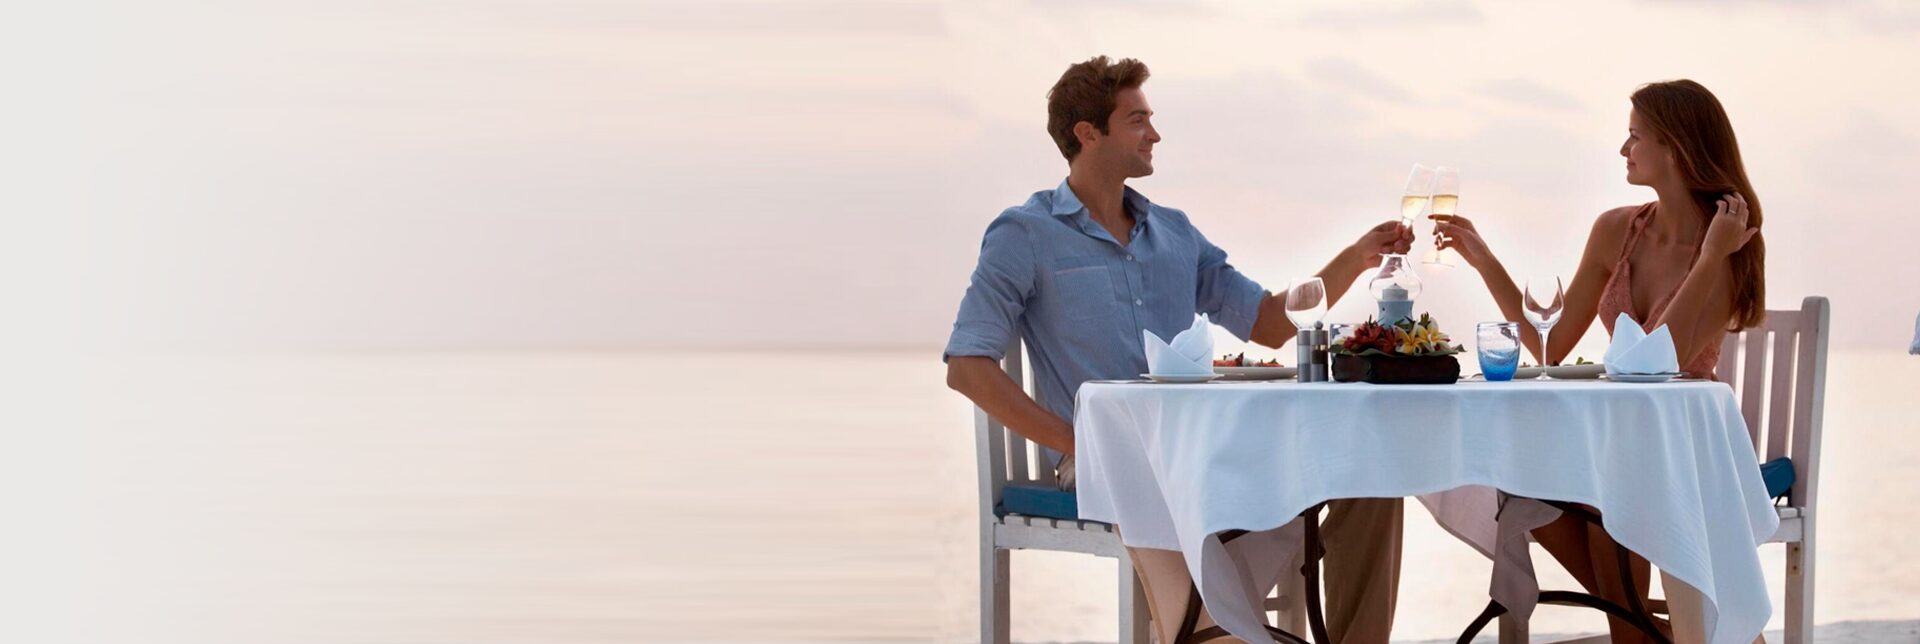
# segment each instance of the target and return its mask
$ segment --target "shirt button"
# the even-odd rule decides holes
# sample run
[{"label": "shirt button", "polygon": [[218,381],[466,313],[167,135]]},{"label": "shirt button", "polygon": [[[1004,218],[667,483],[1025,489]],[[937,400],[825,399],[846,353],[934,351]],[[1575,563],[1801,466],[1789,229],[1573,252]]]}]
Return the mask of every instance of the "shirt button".
[{"label": "shirt button", "polygon": [[1142,306],[1144,302],[1140,299],[1135,299],[1133,303],[1137,306]]},{"label": "shirt button", "polygon": [[1135,257],[1131,254],[1129,254],[1125,257],[1127,261],[1134,261]]}]

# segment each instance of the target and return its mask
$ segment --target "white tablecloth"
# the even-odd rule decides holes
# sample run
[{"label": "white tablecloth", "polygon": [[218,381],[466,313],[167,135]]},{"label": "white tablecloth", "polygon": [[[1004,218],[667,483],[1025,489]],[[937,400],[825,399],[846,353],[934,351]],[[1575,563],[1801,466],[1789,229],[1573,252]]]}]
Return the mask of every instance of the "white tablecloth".
[{"label": "white tablecloth", "polygon": [[[1215,620],[1246,641],[1267,641],[1258,616],[1258,597],[1298,546],[1298,523],[1278,531],[1316,503],[1338,498],[1419,496],[1443,527],[1491,557],[1497,551],[1496,488],[1515,495],[1585,503],[1600,510],[1612,537],[1702,593],[1708,642],[1746,644],[1759,634],[1771,611],[1756,549],[1779,525],[1757,470],[1755,454],[1731,390],[1718,382],[1681,382],[1650,385],[1587,380],[1385,386],[1351,383],[1238,382],[1179,385],[1092,382],[1079,389],[1075,426],[1080,517],[1118,524],[1127,545],[1181,551]],[[1217,533],[1234,530],[1269,531],[1221,546]]]}]

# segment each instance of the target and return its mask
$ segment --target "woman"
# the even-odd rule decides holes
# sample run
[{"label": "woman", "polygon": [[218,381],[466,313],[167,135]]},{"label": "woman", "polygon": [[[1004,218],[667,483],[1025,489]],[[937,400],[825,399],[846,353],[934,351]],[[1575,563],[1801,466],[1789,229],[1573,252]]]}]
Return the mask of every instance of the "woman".
[{"label": "woman", "polygon": [[[1747,177],[1729,119],[1718,100],[1704,87],[1690,79],[1648,84],[1634,91],[1627,138],[1619,153],[1626,158],[1626,182],[1653,188],[1658,199],[1641,205],[1620,207],[1602,213],[1594,224],[1579,265],[1566,294],[1562,320],[1544,353],[1530,325],[1521,323],[1525,345],[1547,365],[1565,358],[1598,314],[1611,335],[1617,316],[1624,311],[1647,330],[1668,325],[1682,370],[1689,377],[1713,378],[1724,334],[1760,324],[1764,313],[1764,238],[1758,235],[1762,219],[1760,204]],[[1534,532],[1536,538],[1590,591],[1624,606],[1626,594],[1616,570],[1614,543],[1602,529],[1566,516]],[[1468,219],[1456,216],[1436,229],[1441,248],[1454,248],[1479,273],[1507,320],[1523,321],[1522,293]],[[1646,641],[1644,636],[1623,621],[1610,622],[1614,642]],[[1645,598],[1649,579],[1646,560],[1634,556],[1634,592]]]}]

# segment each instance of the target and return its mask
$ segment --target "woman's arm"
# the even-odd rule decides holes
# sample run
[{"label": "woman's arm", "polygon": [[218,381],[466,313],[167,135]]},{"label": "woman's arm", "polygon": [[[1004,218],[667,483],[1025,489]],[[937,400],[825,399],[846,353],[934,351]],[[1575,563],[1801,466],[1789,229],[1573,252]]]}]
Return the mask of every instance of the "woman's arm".
[{"label": "woman's arm", "polygon": [[1686,365],[1708,348],[1721,342],[1733,313],[1730,256],[1741,248],[1759,232],[1757,227],[1748,227],[1746,201],[1736,194],[1729,198],[1721,199],[1698,255],[1668,307],[1656,322],[1667,325],[1674,341],[1679,364]]},{"label": "woman's arm", "polygon": [[1552,333],[1549,349],[1543,358],[1538,334],[1524,316],[1521,290],[1477,232],[1470,220],[1457,216],[1440,226],[1441,248],[1456,248],[1468,264],[1477,270],[1505,319],[1520,323],[1522,343],[1545,365],[1558,364],[1575,346],[1593,322],[1604,287],[1611,277],[1612,259],[1616,257],[1622,241],[1622,226],[1631,209],[1621,208],[1604,213],[1596,220],[1571,284],[1567,287],[1561,320],[1554,327],[1561,332]]}]

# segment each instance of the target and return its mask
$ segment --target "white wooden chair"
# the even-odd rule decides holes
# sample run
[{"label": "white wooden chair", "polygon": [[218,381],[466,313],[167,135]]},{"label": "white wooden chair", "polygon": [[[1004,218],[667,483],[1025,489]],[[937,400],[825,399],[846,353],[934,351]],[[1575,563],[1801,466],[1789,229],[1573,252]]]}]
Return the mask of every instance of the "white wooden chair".
[{"label": "white wooden chair", "polygon": [[1743,416],[1761,462],[1787,456],[1792,462],[1795,478],[1784,504],[1778,508],[1780,527],[1767,543],[1783,543],[1786,547],[1784,643],[1789,644],[1811,643],[1814,623],[1815,535],[1819,464],[1830,322],[1830,303],[1825,297],[1806,297],[1798,310],[1769,310],[1763,324],[1725,339],[1716,374],[1738,391]]},{"label": "white wooden chair", "polygon": [[[1018,514],[996,515],[1004,487],[1011,485],[1055,487],[1055,476],[1034,443],[1009,430],[976,406],[974,418],[980,486],[981,624],[980,640],[985,643],[1006,644],[1010,639],[1010,550],[1031,549],[1082,553],[1118,559],[1119,634],[1122,644],[1147,644],[1150,640],[1149,618],[1145,595],[1126,551],[1112,525],[1095,521],[1058,519]],[[1001,363],[1010,377],[1026,388],[1021,343],[1016,340]]]},{"label": "white wooden chair", "polygon": [[[1767,542],[1786,544],[1785,644],[1811,643],[1814,622],[1815,534],[1820,442],[1830,322],[1830,303],[1824,296],[1805,297],[1800,309],[1768,310],[1762,325],[1726,336],[1715,375],[1734,388],[1759,461],[1764,462],[1785,456],[1791,460],[1796,477],[1783,505],[1777,507],[1781,525]],[[1500,623],[1502,644],[1524,640],[1525,629],[1503,616]],[[1606,635],[1562,643],[1608,642]]]}]

